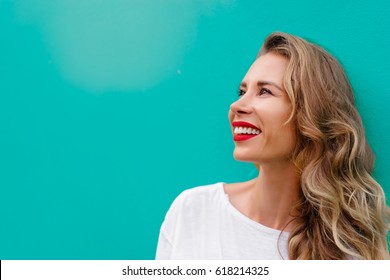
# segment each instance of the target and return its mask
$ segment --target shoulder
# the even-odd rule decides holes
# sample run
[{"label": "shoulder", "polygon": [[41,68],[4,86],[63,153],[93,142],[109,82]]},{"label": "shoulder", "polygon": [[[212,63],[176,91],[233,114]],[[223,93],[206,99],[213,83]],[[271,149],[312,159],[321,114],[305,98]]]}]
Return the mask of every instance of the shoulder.
[{"label": "shoulder", "polygon": [[198,219],[204,213],[214,212],[215,208],[219,206],[225,200],[224,196],[223,183],[215,183],[217,184],[206,185],[192,188],[185,190],[177,196],[171,205],[166,215],[165,219],[166,221],[170,220],[191,219],[189,220]]},{"label": "shoulder", "polygon": [[171,242],[173,242],[173,237],[181,232],[186,232],[190,229],[193,229],[204,223],[204,221],[209,219],[214,215],[216,210],[223,200],[223,183],[216,183],[216,184],[201,186],[188,189],[179,194],[171,205],[165,216],[160,232],[165,238]]},{"label": "shoulder", "polygon": [[192,188],[185,190],[181,193],[177,197],[174,201],[171,207],[176,208],[174,207],[187,208],[197,206],[201,206],[220,199],[224,192],[223,187],[223,183],[216,183],[214,184],[200,186]]}]

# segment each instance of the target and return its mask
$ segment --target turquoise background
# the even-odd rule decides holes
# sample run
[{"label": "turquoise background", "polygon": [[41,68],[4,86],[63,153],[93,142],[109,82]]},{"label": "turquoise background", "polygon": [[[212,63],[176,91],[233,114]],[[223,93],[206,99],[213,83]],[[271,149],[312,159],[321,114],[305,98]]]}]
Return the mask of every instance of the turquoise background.
[{"label": "turquoise background", "polygon": [[273,31],[283,31],[304,37],[323,46],[341,60],[356,91],[357,103],[365,124],[369,140],[377,156],[375,176],[390,197],[390,173],[386,169],[390,154],[389,95],[390,62],[389,53],[390,1],[380,1],[281,1],[193,0],[189,1],[61,0],[0,0],[0,259],[153,259],[160,225],[172,200],[186,188],[223,181],[230,182],[249,179],[256,175],[256,170],[251,164],[235,162],[232,156],[233,144],[227,117],[229,105],[237,98],[236,89],[267,34]]}]

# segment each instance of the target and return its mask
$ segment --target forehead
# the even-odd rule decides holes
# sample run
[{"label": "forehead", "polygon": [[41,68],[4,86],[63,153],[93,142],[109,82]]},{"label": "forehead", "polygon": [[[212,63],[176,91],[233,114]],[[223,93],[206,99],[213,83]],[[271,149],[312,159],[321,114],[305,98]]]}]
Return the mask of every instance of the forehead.
[{"label": "forehead", "polygon": [[281,86],[283,81],[284,74],[286,70],[288,63],[288,59],[281,55],[273,53],[267,53],[257,58],[253,63],[246,74],[243,80],[243,83],[248,84],[252,83],[256,83],[262,80],[270,81],[277,84]]}]

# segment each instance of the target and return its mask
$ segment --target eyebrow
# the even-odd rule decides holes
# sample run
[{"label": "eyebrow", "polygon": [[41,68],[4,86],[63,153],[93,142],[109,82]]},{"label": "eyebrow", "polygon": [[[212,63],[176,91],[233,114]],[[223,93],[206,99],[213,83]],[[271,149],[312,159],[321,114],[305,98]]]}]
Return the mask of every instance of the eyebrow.
[{"label": "eyebrow", "polygon": [[[266,85],[271,85],[275,87],[281,91],[283,92],[283,91],[282,87],[273,82],[269,81],[258,81],[256,85],[260,87]],[[246,89],[247,85],[245,82],[241,82],[243,83],[240,83],[240,87],[245,87]]]}]

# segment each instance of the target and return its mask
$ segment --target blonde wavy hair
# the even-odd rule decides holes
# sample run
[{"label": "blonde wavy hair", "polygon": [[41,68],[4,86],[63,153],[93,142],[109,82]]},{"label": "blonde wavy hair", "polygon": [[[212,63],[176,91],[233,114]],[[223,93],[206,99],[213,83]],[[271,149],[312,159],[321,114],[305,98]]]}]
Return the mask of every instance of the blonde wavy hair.
[{"label": "blonde wavy hair", "polygon": [[372,177],[374,155],[367,142],[361,118],[356,108],[352,88],[340,63],[322,48],[299,37],[279,32],[268,35],[257,56],[272,52],[286,57],[289,61],[283,83],[284,89],[289,97],[292,105],[292,111],[289,121],[295,121],[298,138],[298,144],[292,156],[293,161],[297,167],[301,180],[301,200],[294,210],[296,227],[289,233],[289,259],[387,259],[389,255],[387,235],[389,229],[390,211],[387,205],[383,189]]}]

